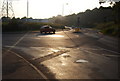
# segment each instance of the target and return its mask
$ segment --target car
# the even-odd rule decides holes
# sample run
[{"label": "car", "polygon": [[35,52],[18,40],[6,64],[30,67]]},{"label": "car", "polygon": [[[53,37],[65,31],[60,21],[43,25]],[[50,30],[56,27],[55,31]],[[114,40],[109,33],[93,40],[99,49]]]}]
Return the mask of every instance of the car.
[{"label": "car", "polygon": [[55,34],[55,32],[56,30],[50,26],[49,25],[45,25],[40,28],[40,33],[44,33],[42,32],[47,33],[51,33],[51,32]]}]

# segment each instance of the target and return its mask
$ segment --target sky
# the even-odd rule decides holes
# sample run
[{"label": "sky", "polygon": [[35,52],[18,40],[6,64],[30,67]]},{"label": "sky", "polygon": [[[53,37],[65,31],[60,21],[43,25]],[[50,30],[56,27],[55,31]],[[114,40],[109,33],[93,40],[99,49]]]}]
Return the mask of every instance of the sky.
[{"label": "sky", "polygon": [[[93,9],[97,7],[98,9],[101,5],[99,3],[99,0],[28,0],[29,2],[29,13],[28,17],[37,18],[37,19],[41,18],[39,19],[44,18],[48,18],[59,15],[67,15],[75,13],[83,12],[88,9],[92,10]],[[18,17],[21,18],[27,16],[27,0],[12,0],[12,4],[15,16],[17,19]],[[1,12],[3,0],[0,0],[0,10]],[[103,4],[102,5],[104,6],[109,6],[109,4],[107,3]],[[116,1],[120,1],[120,0],[113,0]]]}]

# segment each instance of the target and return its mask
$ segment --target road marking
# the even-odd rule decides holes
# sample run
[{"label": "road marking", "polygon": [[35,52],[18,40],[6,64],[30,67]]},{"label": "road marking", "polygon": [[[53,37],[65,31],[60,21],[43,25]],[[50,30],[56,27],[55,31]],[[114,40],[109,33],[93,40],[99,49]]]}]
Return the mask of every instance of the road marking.
[{"label": "road marking", "polygon": [[81,47],[76,49],[88,50],[102,50],[100,51],[104,50],[102,51],[108,51],[112,53],[119,54],[120,54],[119,52],[114,51],[106,49],[101,47],[96,46],[94,47],[89,47],[85,48],[87,47]]},{"label": "road marking", "polygon": [[64,35],[38,35],[40,36],[36,36],[39,37],[64,37]]},{"label": "road marking", "polygon": [[[120,57],[119,55],[108,55],[108,54],[105,55],[105,54],[100,54],[105,56],[109,56],[109,57]],[[88,51],[88,50],[81,49],[81,51],[88,52],[89,54],[96,54],[96,53],[93,53],[94,52]],[[97,54],[98,55],[98,54]]]},{"label": "road marking", "polygon": [[105,49],[93,48],[92,48],[80,47],[81,48],[76,48],[78,49],[89,50],[101,50],[101,51]]},{"label": "road marking", "polygon": [[[18,54],[10,50],[7,51],[10,52],[14,54],[25,61],[26,62],[35,70],[39,73],[38,74],[42,76],[44,80],[45,79],[47,81],[51,81],[49,80],[48,79],[40,70],[27,60],[25,58]],[[4,49],[5,49],[5,48],[4,47]]]},{"label": "road marking", "polygon": [[[98,47],[101,48],[102,51],[102,49],[116,54],[120,54],[120,53],[110,50],[104,48]],[[72,42],[76,43],[74,44],[77,45],[76,42],[73,41],[67,34],[63,31],[72,41]],[[92,34],[86,33],[84,34],[88,35],[90,35]],[[98,38],[98,36],[94,36],[97,38]]]},{"label": "road marking", "polygon": [[120,56],[116,55],[112,55],[106,54],[101,54],[108,57],[120,57]]},{"label": "road marking", "polygon": [[120,54],[120,53],[110,50],[104,48],[98,47],[100,48],[107,51],[118,54]]},{"label": "road marking", "polygon": [[23,38],[30,32],[25,33],[16,43],[15,43],[4,53],[6,53],[12,49],[22,40],[23,40]]}]

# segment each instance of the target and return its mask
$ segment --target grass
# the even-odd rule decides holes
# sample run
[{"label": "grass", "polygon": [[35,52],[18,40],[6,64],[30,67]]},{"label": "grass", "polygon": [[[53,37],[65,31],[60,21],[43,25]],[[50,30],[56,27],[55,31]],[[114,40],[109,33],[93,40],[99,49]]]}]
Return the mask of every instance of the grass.
[{"label": "grass", "polygon": [[106,35],[117,37],[120,37],[120,31],[119,33],[120,29],[120,24],[116,24],[113,22],[110,22],[106,23],[96,24],[95,30],[96,29],[100,30],[100,32]]}]

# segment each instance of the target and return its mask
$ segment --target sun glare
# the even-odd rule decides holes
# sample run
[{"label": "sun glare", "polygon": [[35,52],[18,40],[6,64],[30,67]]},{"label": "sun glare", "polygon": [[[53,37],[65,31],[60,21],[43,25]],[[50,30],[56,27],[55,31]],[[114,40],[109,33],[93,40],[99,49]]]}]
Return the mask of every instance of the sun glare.
[{"label": "sun glare", "polygon": [[[97,7],[101,6],[99,4],[99,0],[28,0],[29,2],[29,17],[36,18],[49,18],[53,16],[62,15],[63,12],[65,16],[66,15],[67,15],[75,13],[83,12],[88,9],[92,9],[96,7]],[[13,6],[14,12],[16,17],[23,17],[27,15],[27,0],[15,0],[15,1],[13,0]],[[4,0],[0,1],[2,2]],[[63,7],[64,5],[64,9]]]},{"label": "sun glare", "polygon": [[[92,9],[99,6],[99,0],[30,0],[30,14],[31,16],[35,16],[36,13],[36,17],[42,17],[46,18],[44,17],[49,17],[58,15],[62,15],[63,10],[64,11],[64,15],[70,15],[68,14],[83,12],[88,9]],[[63,7],[64,5],[64,9]]]}]

